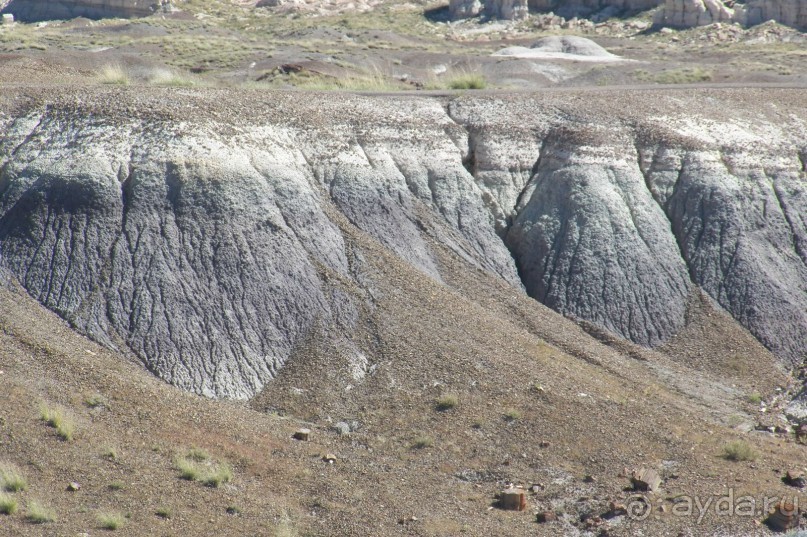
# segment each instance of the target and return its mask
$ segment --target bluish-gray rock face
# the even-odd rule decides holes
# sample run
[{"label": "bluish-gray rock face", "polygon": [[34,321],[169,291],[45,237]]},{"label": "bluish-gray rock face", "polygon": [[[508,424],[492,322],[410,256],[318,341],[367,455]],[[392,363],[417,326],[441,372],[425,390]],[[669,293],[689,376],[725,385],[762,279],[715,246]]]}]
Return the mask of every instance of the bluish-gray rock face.
[{"label": "bluish-gray rock face", "polygon": [[173,7],[170,0],[9,0],[2,9],[3,13],[10,13],[14,15],[15,19],[26,22],[72,19],[78,17],[83,17],[92,19],[113,18],[130,18],[147,16],[157,12],[163,12],[170,11]]},{"label": "bluish-gray rock face", "polygon": [[[592,322],[632,341],[654,347],[682,328],[690,290],[699,285],[786,363],[801,363],[807,343],[807,185],[805,171],[807,108],[804,95],[784,90],[767,95],[763,106],[754,90],[721,92],[718,99],[734,103],[731,115],[704,112],[716,97],[709,92],[672,95],[656,92],[567,93],[558,95],[439,99],[309,95],[274,93],[268,96],[216,90],[186,91],[181,97],[161,89],[106,89],[27,97],[10,94],[0,98],[0,268],[13,274],[31,295],[91,337],[111,347],[133,351],[153,373],[181,388],[212,397],[248,398],[260,391],[318,326],[337,339],[360,323],[376,292],[363,276],[364,258],[345,233],[362,233],[432,279],[443,281],[437,248],[451,252],[471,270],[484,270],[564,314]],[[362,350],[354,348],[354,364],[367,363]]]}]

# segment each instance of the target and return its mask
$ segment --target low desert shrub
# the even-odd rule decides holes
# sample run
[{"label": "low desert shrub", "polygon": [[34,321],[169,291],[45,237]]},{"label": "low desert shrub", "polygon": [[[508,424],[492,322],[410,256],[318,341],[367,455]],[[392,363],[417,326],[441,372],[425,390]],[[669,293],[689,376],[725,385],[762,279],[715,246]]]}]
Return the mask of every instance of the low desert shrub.
[{"label": "low desert shrub", "polygon": [[728,460],[737,462],[744,461],[754,461],[757,457],[757,453],[748,443],[740,440],[736,440],[731,442],[724,446],[723,451],[723,457]]},{"label": "low desert shrub", "polygon": [[509,409],[505,412],[504,416],[507,421],[515,421],[521,419],[522,415],[521,412],[515,409]]},{"label": "low desert shrub", "polygon": [[436,402],[436,409],[439,411],[446,411],[454,408],[458,405],[459,401],[457,396],[452,394],[448,394],[440,397]]}]

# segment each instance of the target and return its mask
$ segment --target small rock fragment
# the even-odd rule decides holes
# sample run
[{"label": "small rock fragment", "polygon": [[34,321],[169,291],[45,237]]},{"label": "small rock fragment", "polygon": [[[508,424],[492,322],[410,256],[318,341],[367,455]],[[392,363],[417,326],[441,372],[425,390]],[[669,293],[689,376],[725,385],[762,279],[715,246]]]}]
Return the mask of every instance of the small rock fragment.
[{"label": "small rock fragment", "polygon": [[309,441],[311,433],[310,429],[305,428],[301,428],[294,433],[293,436],[294,439],[302,441]]},{"label": "small rock fragment", "polygon": [[508,488],[501,492],[499,496],[499,507],[504,510],[522,511],[526,509],[527,503],[525,491],[523,489],[515,488]]},{"label": "small rock fragment", "polygon": [[788,470],[785,476],[782,480],[787,485],[799,488],[803,488],[807,487],[807,479],[802,471],[794,470]]},{"label": "small rock fragment", "polygon": [[335,424],[334,428],[339,435],[346,435],[350,434],[351,430],[350,426],[348,423],[344,422],[339,422]]},{"label": "small rock fragment", "polygon": [[332,464],[336,462],[337,461],[337,457],[333,454],[332,453],[328,453],[322,457],[322,460],[327,463]]},{"label": "small rock fragment", "polygon": [[772,530],[780,532],[784,532],[798,527],[800,516],[798,506],[791,501],[785,500],[779,502],[765,521]]},{"label": "small rock fragment", "polygon": [[557,516],[554,512],[550,511],[541,512],[537,513],[536,518],[538,523],[545,523],[555,521],[557,520]]},{"label": "small rock fragment", "polygon": [[634,470],[630,478],[634,491],[655,492],[660,488],[661,480],[659,473],[652,469],[643,468],[639,470]]},{"label": "small rock fragment", "polygon": [[79,483],[75,482],[70,482],[67,487],[66,490],[72,492],[73,492],[77,491],[81,489],[81,485]]}]

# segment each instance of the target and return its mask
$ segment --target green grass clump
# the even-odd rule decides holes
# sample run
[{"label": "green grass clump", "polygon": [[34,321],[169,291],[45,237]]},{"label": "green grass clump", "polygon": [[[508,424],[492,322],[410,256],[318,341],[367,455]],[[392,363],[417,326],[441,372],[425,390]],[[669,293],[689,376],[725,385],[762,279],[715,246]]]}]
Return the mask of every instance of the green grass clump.
[{"label": "green grass clump", "polygon": [[30,523],[41,524],[55,522],[57,518],[55,512],[51,509],[43,505],[39,501],[33,500],[28,503],[26,516],[25,517]]},{"label": "green grass clump", "polygon": [[0,489],[1,489],[7,492],[19,492],[25,490],[27,487],[27,481],[17,469],[15,466],[7,463],[2,463],[0,466]]},{"label": "green grass clump", "polygon": [[0,514],[9,515],[13,515],[17,511],[18,505],[17,499],[8,494],[0,493]]},{"label": "green grass clump", "polygon": [[76,426],[73,418],[64,408],[57,406],[52,408],[43,402],[40,406],[40,413],[41,419],[51,426],[55,428],[59,437],[66,441],[72,440],[75,433]]},{"label": "green grass clump", "polygon": [[748,396],[748,402],[752,403],[753,404],[760,404],[762,401],[762,396],[758,392],[754,392]]},{"label": "green grass clump", "polygon": [[459,90],[479,90],[487,87],[487,82],[484,76],[479,73],[474,73],[463,73],[455,75],[447,81],[447,85],[450,89]]},{"label": "green grass clump", "polygon": [[112,531],[116,530],[123,526],[125,519],[121,514],[115,513],[99,513],[97,516],[97,520],[100,528],[107,530]]},{"label": "green grass clump", "polygon": [[757,457],[757,453],[748,443],[741,440],[735,440],[723,447],[723,457],[728,460],[737,462],[744,461],[754,461]]},{"label": "green grass clump", "polygon": [[157,516],[164,519],[170,519],[172,516],[172,511],[170,507],[166,507],[165,506],[158,508],[155,512],[156,516]]},{"label": "green grass clump", "polygon": [[119,481],[114,481],[108,485],[109,490],[116,491],[124,490],[125,486],[123,482]]},{"label": "green grass clump", "polygon": [[436,404],[436,409],[439,411],[446,411],[454,408],[458,405],[459,401],[457,396],[452,394],[442,395],[437,401]]},{"label": "green grass clump", "polygon": [[194,448],[183,456],[179,456],[175,458],[175,465],[182,479],[200,482],[211,487],[218,487],[223,484],[230,482],[233,477],[232,469],[226,463],[222,463],[212,460],[206,452]]}]

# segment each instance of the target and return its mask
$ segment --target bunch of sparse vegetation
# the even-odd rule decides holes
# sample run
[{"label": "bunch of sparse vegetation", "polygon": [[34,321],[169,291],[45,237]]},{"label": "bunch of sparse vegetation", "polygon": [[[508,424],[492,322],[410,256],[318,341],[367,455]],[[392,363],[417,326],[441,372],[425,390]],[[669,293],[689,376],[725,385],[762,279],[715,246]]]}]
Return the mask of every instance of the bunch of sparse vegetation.
[{"label": "bunch of sparse vegetation", "polygon": [[0,493],[0,514],[7,515],[13,515],[17,511],[18,505],[16,498],[8,494],[4,493]]},{"label": "bunch of sparse vegetation", "polygon": [[96,394],[98,393],[87,396],[84,401],[85,405],[91,408],[103,407],[106,406],[106,399],[100,394]]},{"label": "bunch of sparse vegetation", "polygon": [[413,86],[403,84],[398,81],[387,76],[378,69],[373,69],[341,76],[333,76],[311,71],[304,71],[265,77],[263,82],[247,84],[255,88],[267,87],[276,87],[291,86],[302,89],[325,91],[362,91],[383,92],[398,91],[412,88]]},{"label": "bunch of sparse vegetation", "polygon": [[748,396],[748,401],[753,404],[760,404],[762,401],[762,396],[758,392],[754,392]]},{"label": "bunch of sparse vegetation", "polygon": [[640,69],[634,72],[634,76],[640,81],[661,84],[689,84],[701,82],[707,82],[713,79],[713,73],[700,67],[693,67],[691,68],[682,68],[665,70],[655,73],[651,73],[644,69]]},{"label": "bunch of sparse vegetation", "polygon": [[232,480],[233,475],[232,470],[228,464],[214,461],[204,450],[193,448],[184,455],[175,457],[175,465],[182,479],[201,482],[208,486],[217,487]]},{"label": "bunch of sparse vegetation", "polygon": [[60,406],[51,407],[43,402],[40,406],[40,418],[56,430],[59,437],[66,441],[72,440],[76,429],[75,422],[69,412]]},{"label": "bunch of sparse vegetation", "polygon": [[440,397],[436,402],[436,409],[439,411],[446,411],[454,408],[458,405],[459,401],[457,396],[453,394],[447,394]]},{"label": "bunch of sparse vegetation", "polygon": [[193,79],[187,76],[171,70],[160,69],[152,72],[148,80],[150,84],[173,87],[188,87],[193,86],[197,83]]},{"label": "bunch of sparse vegetation", "polygon": [[115,448],[108,446],[103,449],[101,453],[101,457],[110,460],[116,460],[118,456]]},{"label": "bunch of sparse vegetation", "polygon": [[55,513],[52,509],[45,506],[36,500],[28,502],[25,518],[32,523],[41,524],[55,522],[57,518]]},{"label": "bunch of sparse vegetation", "polygon": [[109,490],[116,491],[124,490],[125,486],[123,482],[119,481],[114,481],[110,483],[109,482],[108,488]]},{"label": "bunch of sparse vegetation", "polygon": [[7,492],[19,492],[25,490],[27,487],[27,483],[24,477],[14,465],[7,463],[0,463],[0,489]]},{"label": "bunch of sparse vegetation", "polygon": [[98,75],[98,81],[103,84],[118,85],[128,85],[130,82],[130,78],[125,68],[118,64],[109,64],[102,68]]},{"label": "bunch of sparse vegetation", "polygon": [[125,517],[118,513],[110,513],[102,512],[97,515],[97,520],[100,528],[107,530],[113,531],[118,529],[124,525]]},{"label": "bunch of sparse vegetation", "polygon": [[422,435],[415,438],[412,445],[413,449],[423,449],[428,447],[432,447],[434,445],[434,441],[432,437],[424,435]]},{"label": "bunch of sparse vegetation", "polygon": [[522,415],[521,412],[516,409],[510,409],[506,410],[504,416],[507,421],[515,421],[521,419]]},{"label": "bunch of sparse vegetation", "polygon": [[487,87],[487,82],[485,78],[481,73],[471,72],[465,72],[463,73],[459,73],[453,76],[446,81],[446,84],[448,88],[456,90],[479,90]]},{"label": "bunch of sparse vegetation", "polygon": [[756,460],[757,456],[756,451],[747,442],[740,440],[729,442],[723,449],[723,457],[728,460],[740,462],[743,461],[751,461]]}]

